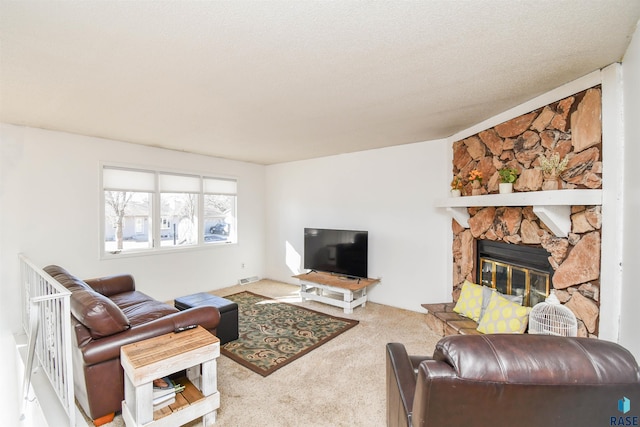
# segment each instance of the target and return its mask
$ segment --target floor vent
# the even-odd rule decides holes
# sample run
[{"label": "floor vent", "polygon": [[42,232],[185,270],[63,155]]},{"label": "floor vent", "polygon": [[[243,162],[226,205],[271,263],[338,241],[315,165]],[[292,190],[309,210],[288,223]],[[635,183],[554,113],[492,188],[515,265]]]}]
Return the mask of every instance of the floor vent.
[{"label": "floor vent", "polygon": [[258,281],[259,279],[260,281],[259,277],[255,276],[251,276],[253,277],[243,278],[238,281],[239,286],[240,285],[243,285]]}]

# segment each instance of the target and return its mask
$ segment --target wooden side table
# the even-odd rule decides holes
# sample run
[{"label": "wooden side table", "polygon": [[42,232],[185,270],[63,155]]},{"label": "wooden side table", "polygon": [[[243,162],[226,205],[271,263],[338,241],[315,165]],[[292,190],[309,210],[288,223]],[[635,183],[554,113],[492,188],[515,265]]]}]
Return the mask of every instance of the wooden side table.
[{"label": "wooden side table", "polygon": [[[208,427],[215,423],[216,412],[220,405],[220,397],[217,388],[216,360],[220,353],[220,340],[199,325],[197,328],[178,333],[170,333],[121,347],[121,362],[125,375],[125,400],[122,405],[122,415],[127,427],[159,427],[180,426],[202,416],[204,427]],[[153,397],[153,380],[178,372],[187,369],[187,377],[177,381],[185,385],[185,390],[176,395],[176,402],[154,412],[152,403]]]}]

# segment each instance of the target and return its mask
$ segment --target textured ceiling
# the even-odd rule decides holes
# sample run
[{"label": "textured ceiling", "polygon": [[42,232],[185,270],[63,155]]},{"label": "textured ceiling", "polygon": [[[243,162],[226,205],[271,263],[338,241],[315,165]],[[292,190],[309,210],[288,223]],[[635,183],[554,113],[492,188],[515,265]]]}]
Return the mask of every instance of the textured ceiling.
[{"label": "textured ceiling", "polygon": [[575,0],[307,1],[0,1],[0,121],[264,164],[277,163],[429,140],[446,137],[556,87],[621,59],[640,16],[640,0]]}]

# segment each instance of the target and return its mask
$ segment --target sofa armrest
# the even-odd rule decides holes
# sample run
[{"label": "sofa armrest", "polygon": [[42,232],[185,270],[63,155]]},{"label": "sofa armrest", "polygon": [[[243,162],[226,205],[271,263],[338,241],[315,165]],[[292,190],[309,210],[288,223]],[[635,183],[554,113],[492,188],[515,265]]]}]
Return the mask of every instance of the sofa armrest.
[{"label": "sofa armrest", "polygon": [[85,364],[91,365],[120,357],[120,348],[124,345],[137,342],[165,334],[174,332],[176,328],[197,324],[202,326],[211,332],[215,331],[220,321],[220,314],[217,308],[208,306],[202,306],[174,313],[134,327],[121,333],[88,342],[82,349],[82,352]]},{"label": "sofa armrest", "polygon": [[118,274],[120,275],[115,275],[84,280],[84,282],[96,291],[106,296],[114,295],[125,292],[130,292],[135,291],[135,282],[133,276],[129,274]]},{"label": "sofa armrest", "polygon": [[416,370],[421,361],[431,359],[427,356],[409,356],[404,345],[397,343],[390,343],[386,345],[387,353],[387,366],[386,370],[387,398],[387,426],[411,426],[411,415],[416,384]]},{"label": "sofa armrest", "polygon": [[[457,375],[453,367],[444,361],[434,360],[428,360],[420,364],[417,375],[415,393],[413,397],[412,422],[414,427],[448,425],[446,418],[451,416],[450,412],[453,408],[457,408],[461,407],[461,392],[455,392],[456,388]],[[468,388],[457,384],[460,388],[459,390],[463,391]],[[437,404],[432,403],[436,398],[440,399]],[[437,383],[438,391],[434,391],[435,387],[434,382]],[[441,402],[447,401],[446,405]],[[490,422],[484,425],[491,425]]]}]

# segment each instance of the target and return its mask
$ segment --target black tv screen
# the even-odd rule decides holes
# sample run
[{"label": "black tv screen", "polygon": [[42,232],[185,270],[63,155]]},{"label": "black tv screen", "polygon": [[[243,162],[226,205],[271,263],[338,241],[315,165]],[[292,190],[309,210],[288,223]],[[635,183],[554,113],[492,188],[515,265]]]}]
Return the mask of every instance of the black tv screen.
[{"label": "black tv screen", "polygon": [[317,271],[328,272],[351,277],[368,278],[368,231],[304,228],[304,268]]}]

